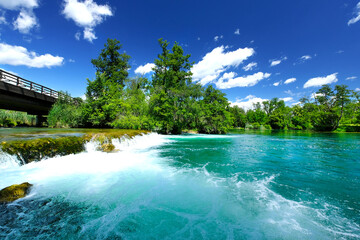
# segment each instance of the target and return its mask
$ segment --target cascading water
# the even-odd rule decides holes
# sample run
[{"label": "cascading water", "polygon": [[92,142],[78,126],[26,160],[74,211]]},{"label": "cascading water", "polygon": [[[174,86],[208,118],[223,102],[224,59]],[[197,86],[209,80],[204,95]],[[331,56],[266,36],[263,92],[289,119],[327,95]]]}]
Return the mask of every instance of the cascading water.
[{"label": "cascading water", "polygon": [[[356,187],[359,182],[357,156],[360,152],[358,145],[359,137],[342,140],[332,139],[335,143],[320,137],[307,138],[303,136],[285,138],[280,136],[245,135],[207,136],[203,135],[189,136],[162,136],[155,133],[128,139],[112,140],[119,152],[107,153],[97,151],[98,142],[87,143],[85,152],[61,157],[56,157],[20,166],[15,157],[1,153],[0,161],[0,188],[27,181],[34,185],[30,195],[13,203],[0,206],[0,238],[11,239],[33,238],[46,239],[234,239],[360,239],[359,200],[359,191]],[[343,149],[340,156],[336,153],[323,157],[333,149]],[[340,178],[344,183],[338,184]]]}]

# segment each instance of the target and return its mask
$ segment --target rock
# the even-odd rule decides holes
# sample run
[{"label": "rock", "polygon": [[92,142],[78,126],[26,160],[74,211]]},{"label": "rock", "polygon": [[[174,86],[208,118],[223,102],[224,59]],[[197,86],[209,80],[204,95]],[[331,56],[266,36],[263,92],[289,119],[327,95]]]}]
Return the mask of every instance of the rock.
[{"label": "rock", "polygon": [[105,143],[100,146],[102,147],[100,147],[103,152],[109,152],[107,153],[112,152],[113,152],[115,148],[115,146],[111,143]]},{"label": "rock", "polygon": [[12,202],[20,198],[21,198],[25,197],[28,193],[32,185],[33,184],[27,183],[29,182],[25,182],[21,184],[15,184],[5,188],[0,191],[0,203],[7,203]]}]

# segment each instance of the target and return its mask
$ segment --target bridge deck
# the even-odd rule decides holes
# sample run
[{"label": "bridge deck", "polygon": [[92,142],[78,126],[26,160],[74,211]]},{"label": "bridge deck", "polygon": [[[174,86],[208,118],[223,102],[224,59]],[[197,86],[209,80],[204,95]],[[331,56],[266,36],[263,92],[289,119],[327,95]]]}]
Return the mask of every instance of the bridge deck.
[{"label": "bridge deck", "polygon": [[26,112],[30,114],[39,115],[47,115],[52,106],[62,93],[28,80],[27,80],[15,75],[5,71],[0,70],[0,109],[6,109],[11,110],[22,111]]}]

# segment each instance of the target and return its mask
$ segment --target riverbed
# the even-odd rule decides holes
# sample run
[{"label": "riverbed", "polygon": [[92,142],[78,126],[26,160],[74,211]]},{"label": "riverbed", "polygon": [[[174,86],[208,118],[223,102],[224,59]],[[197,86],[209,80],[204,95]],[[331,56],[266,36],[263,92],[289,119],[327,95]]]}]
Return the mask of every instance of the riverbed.
[{"label": "riverbed", "polygon": [[[22,165],[16,157],[4,153],[0,154],[0,188],[29,181],[33,186],[29,195],[10,204],[0,205],[0,238],[9,239],[35,238],[42,239],[360,239],[360,134],[344,133],[278,132],[258,132],[234,131],[226,135],[193,135],[165,136],[153,133],[136,136],[131,139],[112,139],[118,152],[106,153],[98,150],[96,141],[87,142],[83,153],[52,157]],[[84,133],[76,130],[68,131],[44,130],[40,133],[25,129],[8,130],[0,129],[1,140],[27,139],[50,135],[79,136]]]}]

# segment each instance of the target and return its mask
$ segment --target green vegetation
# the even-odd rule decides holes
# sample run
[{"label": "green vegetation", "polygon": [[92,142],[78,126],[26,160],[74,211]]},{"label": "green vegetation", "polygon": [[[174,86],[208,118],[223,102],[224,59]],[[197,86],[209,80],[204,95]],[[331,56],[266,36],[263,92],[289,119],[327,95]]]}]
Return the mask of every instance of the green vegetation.
[{"label": "green vegetation", "polygon": [[333,90],[329,85],[325,85],[317,91],[312,101],[308,98],[304,98],[300,99],[300,103],[291,107],[285,105],[284,101],[274,98],[270,101],[266,101],[254,105],[254,109],[246,112],[238,110],[232,112],[236,119],[236,127],[244,127],[248,129],[259,129],[263,126],[263,129],[301,130],[305,129],[319,131],[332,131],[338,129],[338,131],[359,131],[360,123],[360,117],[359,113],[360,105],[360,101],[359,93],[348,89],[346,85],[336,85]]},{"label": "green vegetation", "polygon": [[0,190],[0,203],[7,203],[12,202],[20,198],[22,198],[26,196],[32,186],[33,185],[27,182],[25,182],[21,184],[15,184]]},{"label": "green vegetation", "polygon": [[27,113],[14,111],[6,110],[0,110],[0,127],[6,127],[25,126],[35,126],[36,124],[36,116],[32,115],[28,115]]},{"label": "green vegetation", "polygon": [[75,101],[68,96],[62,97],[53,107],[48,118],[49,127],[90,127],[151,130],[166,134],[178,134],[184,131],[192,130],[202,133],[222,134],[227,132],[230,128],[300,130],[332,131],[338,129],[342,131],[358,130],[360,125],[360,100],[359,93],[350,90],[344,85],[336,85],[333,90],[328,84],[318,90],[314,98],[302,98],[299,104],[292,106],[286,106],[285,102],[276,98],[260,103],[254,104],[253,109],[246,111],[236,106],[230,106],[225,94],[210,85],[206,88],[192,82],[192,75],[191,70],[193,63],[189,61],[191,55],[185,55],[181,46],[176,43],[170,48],[168,41],[161,39],[159,41],[161,52],[155,60],[154,72],[151,82],[143,76],[129,78],[128,73],[130,56],[125,53],[120,54],[121,46],[119,41],[108,39],[98,58],[91,61],[96,70],[95,80],[88,80],[85,102],[80,99]]}]

